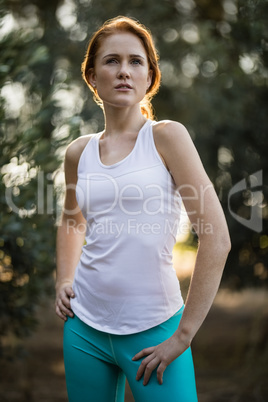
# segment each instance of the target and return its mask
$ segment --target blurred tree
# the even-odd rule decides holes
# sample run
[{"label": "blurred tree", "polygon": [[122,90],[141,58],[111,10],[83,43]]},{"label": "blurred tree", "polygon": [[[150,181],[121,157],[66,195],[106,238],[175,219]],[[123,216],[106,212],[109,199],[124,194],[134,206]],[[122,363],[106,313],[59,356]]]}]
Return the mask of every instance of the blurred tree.
[{"label": "blurred tree", "polygon": [[[52,273],[55,267],[55,220],[57,216],[57,193],[60,188],[54,185],[59,175],[58,169],[62,161],[62,153],[68,137],[76,134],[77,122],[66,116],[57,95],[61,72],[58,64],[60,59],[56,57],[57,50],[54,44],[54,38],[63,36],[56,18],[56,10],[59,2],[37,2],[39,7],[33,2],[2,2],[1,15],[2,20],[0,81],[1,87],[1,134],[0,143],[1,181],[0,214],[1,218],[0,239],[0,337],[10,331],[18,335],[26,334],[35,325],[35,309],[42,296],[53,289]],[[49,30],[49,24],[55,28]]]},{"label": "blurred tree", "polygon": [[[1,53],[0,81],[1,87],[0,110],[1,116],[0,161],[1,165],[0,292],[0,335],[10,330],[18,334],[27,331],[33,323],[35,305],[41,296],[52,289],[52,273],[55,267],[55,234],[62,186],[61,165],[66,145],[77,136],[102,129],[103,123],[101,110],[94,104],[91,94],[81,79],[80,67],[89,37],[104,20],[121,14],[134,17],[150,27],[161,57],[162,87],[153,102],[158,119],[177,119],[187,126],[200,154],[206,169],[221,199],[230,228],[233,246],[224,275],[225,282],[236,287],[268,283],[267,258],[268,245],[267,226],[267,188],[264,173],[262,193],[257,196],[250,187],[233,195],[228,206],[229,193],[233,185],[260,170],[267,172],[267,153],[266,126],[268,40],[267,21],[268,3],[264,0],[224,0],[216,2],[211,0],[146,0],[115,1],[101,0],[1,0],[1,24],[0,31]],[[263,216],[264,228],[260,233],[241,225],[234,217],[234,213],[249,219],[252,206]]]}]

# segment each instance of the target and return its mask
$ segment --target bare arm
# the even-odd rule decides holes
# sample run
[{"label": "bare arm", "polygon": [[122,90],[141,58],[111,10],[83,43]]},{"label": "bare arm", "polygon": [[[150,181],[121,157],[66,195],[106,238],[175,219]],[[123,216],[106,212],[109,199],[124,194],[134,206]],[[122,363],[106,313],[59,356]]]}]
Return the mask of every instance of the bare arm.
[{"label": "bare arm", "polygon": [[191,221],[198,229],[198,223],[202,219],[202,228],[207,230],[198,231],[199,244],[195,266],[186,300],[185,307],[179,327],[172,337],[156,347],[148,348],[134,356],[134,360],[147,356],[142,362],[137,374],[137,380],[144,374],[144,385],[148,382],[152,371],[157,367],[157,377],[160,384],[163,380],[163,373],[166,367],[189,347],[193,338],[207,315],[218,289],[223,271],[230,247],[230,242],[228,230],[224,215],[219,201],[214,189],[204,169],[198,154],[187,131],[181,124],[173,122],[160,122],[154,133],[157,147],[173,177],[182,197],[186,210]]},{"label": "bare arm", "polygon": [[172,146],[166,145],[164,149],[165,157],[174,179],[182,197],[186,210],[191,221],[198,228],[198,224],[202,218],[201,230],[197,232],[199,240],[199,244],[195,266],[188,294],[182,319],[177,332],[178,336],[183,338],[186,343],[190,345],[193,338],[206,316],[212,304],[219,286],[222,274],[230,247],[230,241],[229,234],[225,218],[219,201],[213,186],[208,177],[205,171],[195,148],[188,133],[184,127],[176,123],[171,123],[170,134]]},{"label": "bare arm", "polygon": [[65,321],[69,315],[72,318],[73,314],[70,308],[70,297],[75,297],[72,287],[75,269],[79,260],[85,237],[86,222],[77,203],[75,191],[77,180],[77,165],[84,145],[82,140],[71,143],[66,152],[64,167],[65,173],[66,189],[64,207],[62,215],[62,219],[57,232],[57,264],[56,287],[56,314]]}]

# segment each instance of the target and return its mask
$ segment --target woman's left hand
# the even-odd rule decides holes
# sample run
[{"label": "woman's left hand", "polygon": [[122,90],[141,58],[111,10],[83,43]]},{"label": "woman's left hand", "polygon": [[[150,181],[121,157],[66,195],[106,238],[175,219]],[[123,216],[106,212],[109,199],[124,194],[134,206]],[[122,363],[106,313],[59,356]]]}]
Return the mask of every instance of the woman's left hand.
[{"label": "woman's left hand", "polygon": [[134,356],[131,360],[138,360],[145,356],[147,356],[141,363],[137,372],[136,380],[140,380],[140,378],[144,375],[143,385],[147,385],[148,382],[153,371],[157,368],[157,379],[160,386],[163,382],[163,374],[165,370],[168,365],[185,351],[191,344],[183,344],[181,340],[174,334],[164,342],[156,346],[146,348],[141,351]]}]

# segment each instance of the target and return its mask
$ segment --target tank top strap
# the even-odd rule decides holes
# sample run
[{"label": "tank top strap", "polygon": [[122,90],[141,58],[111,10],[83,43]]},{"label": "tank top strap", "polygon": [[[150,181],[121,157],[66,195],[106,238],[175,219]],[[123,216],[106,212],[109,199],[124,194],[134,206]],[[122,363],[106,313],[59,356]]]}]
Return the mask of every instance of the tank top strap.
[{"label": "tank top strap", "polygon": [[136,148],[137,153],[135,156],[139,158],[139,160],[146,161],[146,164],[149,166],[159,165],[160,164],[164,166],[161,158],[157,150],[154,139],[153,131],[153,127],[156,123],[156,121],[152,120],[148,120],[147,125],[146,123],[146,128],[141,134],[137,140],[138,140],[137,147]]},{"label": "tank top strap", "polygon": [[98,138],[100,138],[103,132],[104,131],[92,135],[92,136],[87,143],[84,148],[80,156],[78,164],[77,172],[80,177],[87,174],[87,173],[92,166],[97,164],[97,155],[96,151],[98,146]]}]

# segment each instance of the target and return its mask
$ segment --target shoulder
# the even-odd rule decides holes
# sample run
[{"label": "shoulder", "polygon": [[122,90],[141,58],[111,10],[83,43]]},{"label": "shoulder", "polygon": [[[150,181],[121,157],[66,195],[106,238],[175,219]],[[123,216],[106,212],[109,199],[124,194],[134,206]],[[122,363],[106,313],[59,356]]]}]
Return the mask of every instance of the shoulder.
[{"label": "shoulder", "polygon": [[189,176],[203,169],[200,157],[189,133],[185,126],[180,123],[174,121],[164,120],[153,125],[153,132],[155,144],[158,151],[169,171],[178,185],[182,183],[185,178],[191,183],[192,178]]},{"label": "shoulder", "polygon": [[183,150],[183,145],[186,146],[192,144],[192,140],[188,131],[184,125],[176,121],[168,120],[161,120],[163,121],[156,122],[153,126],[153,133],[156,146],[159,150],[165,153],[165,151],[167,152],[170,150],[178,149]]},{"label": "shoulder", "polygon": [[186,136],[190,136],[185,126],[182,124],[176,121],[170,120],[162,120],[157,122],[153,125],[153,129],[154,135],[157,140],[168,140],[172,141],[178,139],[178,137]]},{"label": "shoulder", "polygon": [[77,164],[84,149],[88,143],[96,134],[89,134],[80,137],[71,142],[68,146],[66,150],[65,157],[65,163],[76,164]]},{"label": "shoulder", "polygon": [[66,150],[64,162],[64,167],[66,182],[69,183],[75,183],[77,180],[77,169],[80,157],[85,147],[88,143],[96,134],[91,134],[83,136],[82,136],[71,142],[68,146]]}]

